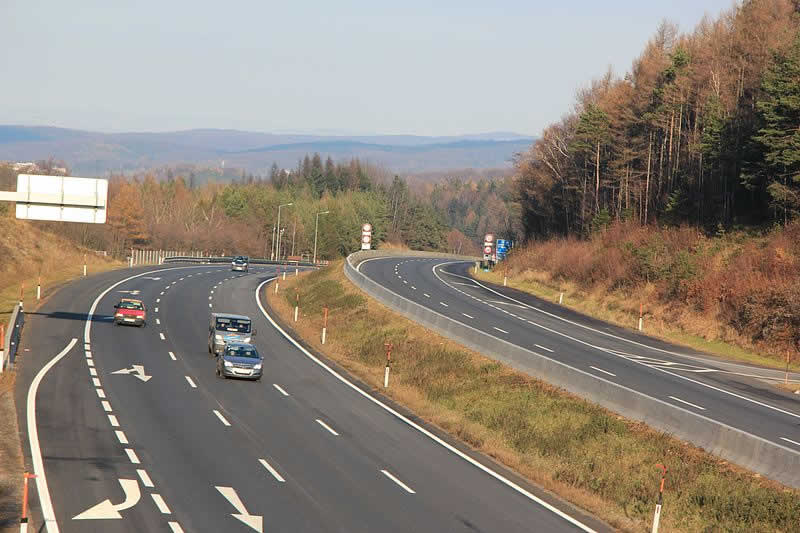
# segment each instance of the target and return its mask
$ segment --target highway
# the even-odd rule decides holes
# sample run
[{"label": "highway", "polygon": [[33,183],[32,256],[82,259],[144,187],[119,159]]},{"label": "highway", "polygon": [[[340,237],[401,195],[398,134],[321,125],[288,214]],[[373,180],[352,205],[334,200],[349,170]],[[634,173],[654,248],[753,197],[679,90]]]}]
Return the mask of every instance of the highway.
[{"label": "highway", "polygon": [[558,305],[509,288],[494,286],[474,280],[468,275],[473,263],[414,257],[369,258],[357,265],[360,272],[394,293],[484,334],[498,338],[529,350],[531,358],[544,357],[556,360],[597,378],[618,384],[658,400],[667,406],[728,425],[783,448],[800,463],[800,402],[797,396],[780,391],[758,378],[767,376],[783,378],[783,373],[742,364],[735,364],[664,342],[578,314]]},{"label": "highway", "polygon": [[[197,265],[116,271],[83,278],[63,287],[35,313],[29,313],[23,337],[16,393],[26,459],[37,475],[31,495],[34,523],[45,521],[48,532],[193,532],[302,531],[380,532],[573,531],[609,530],[605,525],[546,494],[493,463],[386,403],[333,367],[293,343],[273,325],[259,301],[258,292],[275,274],[270,266],[246,274],[232,273],[227,267]],[[259,382],[217,379],[213,359],[207,352],[208,319],[211,311],[247,314],[257,330],[254,342],[265,357],[264,378]],[[113,304],[123,295],[142,299],[148,307],[148,323],[145,329],[112,325]],[[454,310],[459,306],[448,292]]]}]

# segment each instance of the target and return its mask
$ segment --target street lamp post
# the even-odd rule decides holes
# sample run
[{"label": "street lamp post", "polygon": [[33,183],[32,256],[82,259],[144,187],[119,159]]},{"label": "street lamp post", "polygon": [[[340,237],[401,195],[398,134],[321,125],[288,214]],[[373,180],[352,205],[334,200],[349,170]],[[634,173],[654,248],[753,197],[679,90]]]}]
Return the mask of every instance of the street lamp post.
[{"label": "street lamp post", "polygon": [[313,260],[312,262],[316,265],[317,245],[318,228],[319,218],[320,215],[328,214],[331,211],[324,211],[316,214],[315,230],[314,241]]},{"label": "street lamp post", "polygon": [[280,261],[280,254],[281,250],[280,246],[281,242],[281,229],[280,222],[281,208],[283,207],[292,206],[294,202],[290,202],[290,203],[278,205],[278,209],[277,224],[278,230],[277,245],[276,250],[277,248],[277,254],[276,260]]}]

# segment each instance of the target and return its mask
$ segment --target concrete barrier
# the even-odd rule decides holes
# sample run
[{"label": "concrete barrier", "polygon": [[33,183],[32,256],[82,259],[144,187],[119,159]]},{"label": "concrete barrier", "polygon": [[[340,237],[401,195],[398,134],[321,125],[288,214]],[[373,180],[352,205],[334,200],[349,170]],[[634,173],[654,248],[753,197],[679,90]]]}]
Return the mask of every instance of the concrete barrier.
[{"label": "concrete barrier", "polygon": [[[396,255],[407,256],[413,254],[369,251],[351,254],[345,262],[344,271],[348,279],[374,299],[412,320],[489,357],[613,411],[629,419],[643,422],[654,428],[691,443],[719,457],[795,488],[800,488],[800,453],[767,440],[588,373],[538,353],[484,333],[409,300],[378,284],[357,270],[358,264],[366,259]],[[431,257],[453,258],[440,254],[430,254]]]}]

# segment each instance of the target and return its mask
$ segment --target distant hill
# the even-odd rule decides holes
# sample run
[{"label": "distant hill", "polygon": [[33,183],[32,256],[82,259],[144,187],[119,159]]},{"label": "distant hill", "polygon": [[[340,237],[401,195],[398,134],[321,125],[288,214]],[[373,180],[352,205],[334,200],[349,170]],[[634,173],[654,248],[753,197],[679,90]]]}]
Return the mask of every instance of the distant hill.
[{"label": "distant hill", "polygon": [[528,149],[533,139],[527,136],[506,132],[437,137],[406,135],[336,136],[293,134],[276,134],[228,130],[206,129],[159,133],[104,133],[36,126],[0,125],[0,160],[25,161],[52,158],[65,161],[74,174],[98,175],[111,171],[134,171],[160,165],[173,164],[221,165],[224,159],[226,166],[241,168],[253,173],[263,173],[274,162],[283,168],[294,168],[299,158],[309,153],[318,152],[324,157],[330,156],[335,160],[357,157],[399,172],[421,172],[461,168],[500,168],[509,166],[514,154]]}]

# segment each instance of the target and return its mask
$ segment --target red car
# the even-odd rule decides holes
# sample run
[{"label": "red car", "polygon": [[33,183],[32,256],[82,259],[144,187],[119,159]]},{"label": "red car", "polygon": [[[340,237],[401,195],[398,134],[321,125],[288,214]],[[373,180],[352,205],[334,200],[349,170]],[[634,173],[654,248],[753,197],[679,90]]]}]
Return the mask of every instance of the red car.
[{"label": "red car", "polygon": [[146,326],[146,308],[142,301],[134,299],[121,299],[119,303],[115,307],[114,323],[118,325],[123,324],[130,324],[142,327]]}]

